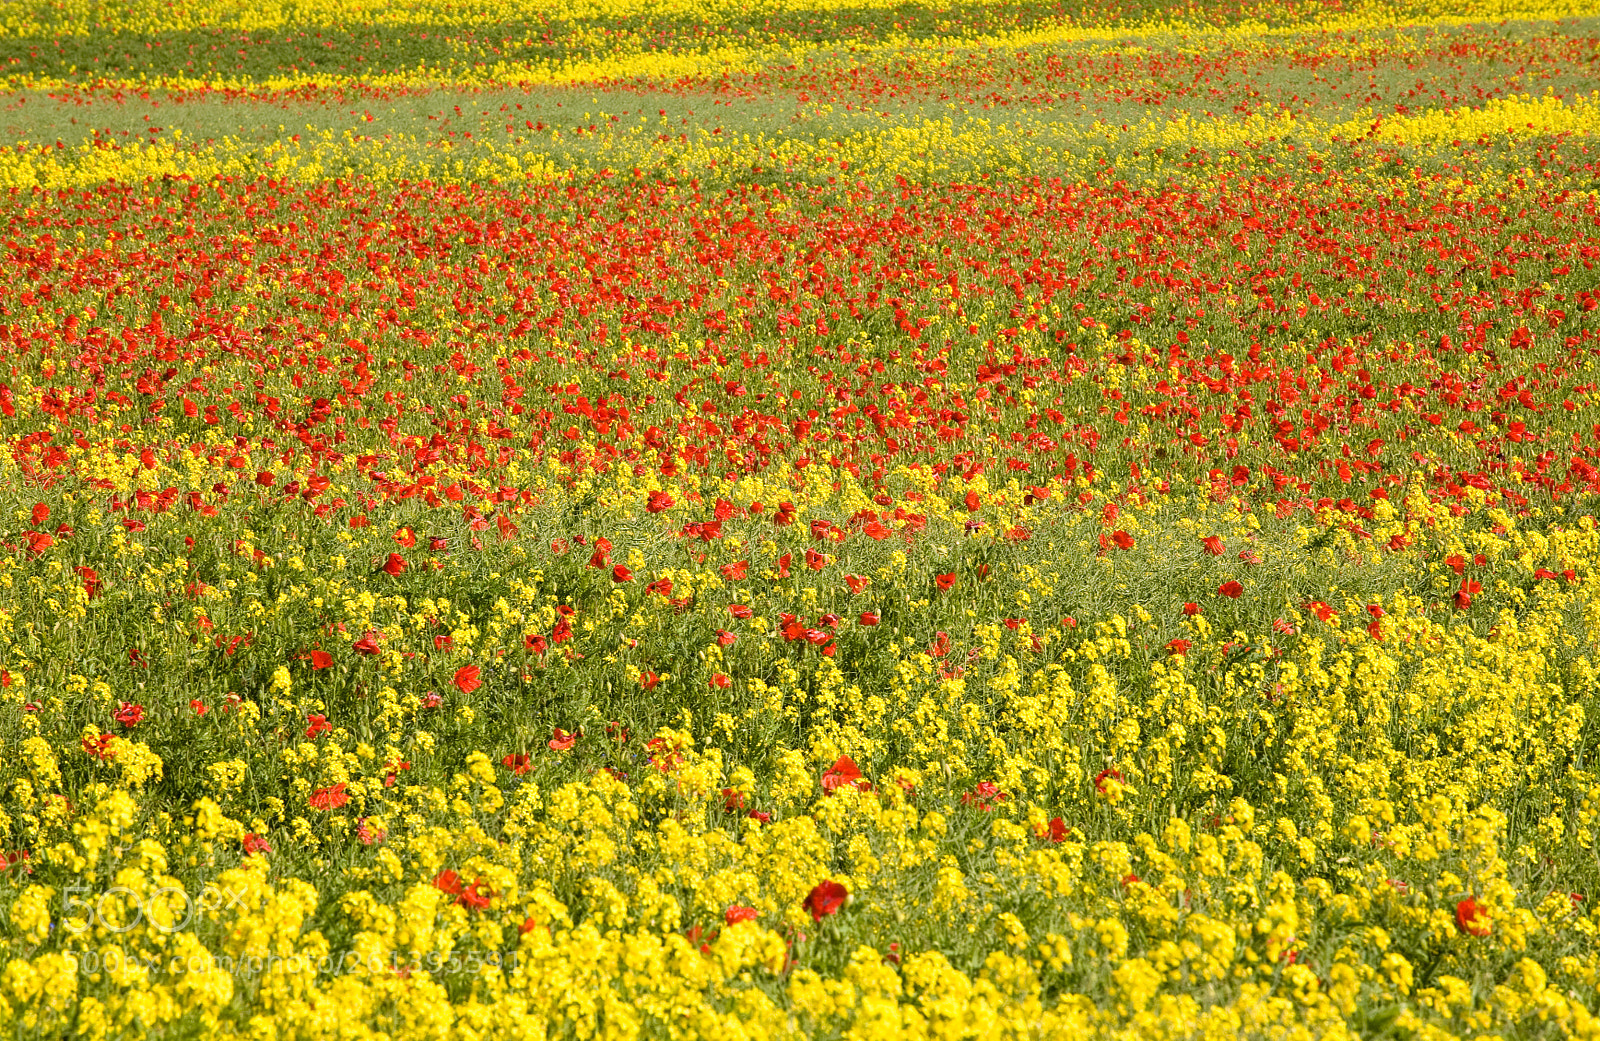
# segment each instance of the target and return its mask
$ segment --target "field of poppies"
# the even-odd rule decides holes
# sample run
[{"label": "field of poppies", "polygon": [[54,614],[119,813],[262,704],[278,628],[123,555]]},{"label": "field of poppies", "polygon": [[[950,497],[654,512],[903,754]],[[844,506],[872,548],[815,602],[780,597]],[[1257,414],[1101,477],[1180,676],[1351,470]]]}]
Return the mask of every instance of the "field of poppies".
[{"label": "field of poppies", "polygon": [[0,1024],[18,1038],[1513,1038],[1600,1036],[1600,186],[1600,17],[1579,0],[904,2],[571,0],[12,0],[0,22]]}]

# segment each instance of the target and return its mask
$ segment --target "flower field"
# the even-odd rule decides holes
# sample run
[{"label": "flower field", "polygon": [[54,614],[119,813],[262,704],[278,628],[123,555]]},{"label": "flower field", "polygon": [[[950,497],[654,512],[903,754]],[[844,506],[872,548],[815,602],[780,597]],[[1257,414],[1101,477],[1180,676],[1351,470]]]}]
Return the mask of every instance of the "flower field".
[{"label": "flower field", "polygon": [[509,0],[13,0],[0,15],[0,1022],[17,1038],[1600,1038],[1600,17],[1581,0],[1056,2]]}]

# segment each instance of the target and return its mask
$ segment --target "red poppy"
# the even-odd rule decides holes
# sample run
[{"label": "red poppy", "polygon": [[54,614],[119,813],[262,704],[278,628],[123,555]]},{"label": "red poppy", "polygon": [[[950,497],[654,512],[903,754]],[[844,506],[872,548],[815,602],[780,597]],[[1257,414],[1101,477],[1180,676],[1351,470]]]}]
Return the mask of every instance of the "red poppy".
[{"label": "red poppy", "polygon": [[1236,580],[1228,580],[1218,587],[1218,594],[1231,598],[1238,598],[1242,595],[1243,589],[1242,585]]},{"label": "red poppy", "polygon": [[100,580],[95,569],[80,565],[73,569],[81,578],[87,598],[92,599],[98,595],[100,590]]},{"label": "red poppy", "polygon": [[640,679],[641,687],[647,690],[652,689],[658,685],[660,681],[660,676],[652,671],[645,670],[640,673]]},{"label": "red poppy", "polygon": [[1134,547],[1136,541],[1126,531],[1119,529],[1114,532],[1111,539],[1118,549],[1124,550],[1128,550]]},{"label": "red poppy", "polygon": [[340,782],[334,785],[318,788],[308,797],[308,803],[311,808],[325,811],[339,808],[348,803],[349,797],[346,791],[346,782]]},{"label": "red poppy", "polygon": [[308,725],[305,731],[305,737],[309,740],[314,740],[322,734],[330,731],[333,729],[322,714],[307,714]]},{"label": "red poppy", "polygon": [[32,523],[35,528],[42,527],[46,522],[50,515],[50,510],[49,506],[43,503],[36,503],[32,508],[31,515]]},{"label": "red poppy", "polygon": [[380,569],[391,576],[398,576],[406,570],[407,564],[403,557],[400,554],[392,552],[388,554],[386,562]]},{"label": "red poppy", "polygon": [[709,685],[714,688],[724,689],[730,686],[732,681],[728,675],[721,673],[715,673],[709,681]]},{"label": "red poppy", "polygon": [[1184,639],[1179,638],[1171,640],[1167,645],[1167,649],[1172,656],[1179,656],[1186,655],[1191,646],[1191,641]]},{"label": "red poppy", "polygon": [[470,910],[482,910],[488,907],[493,897],[492,893],[482,888],[486,884],[480,879],[476,879],[459,894],[456,902]]},{"label": "red poppy", "polygon": [[547,743],[549,748],[556,751],[566,751],[573,747],[577,739],[577,735],[569,733],[559,728],[555,728],[551,739]]},{"label": "red poppy", "polygon": [[464,694],[469,694],[481,686],[480,667],[475,665],[468,665],[460,668],[455,672],[453,681],[456,687]]},{"label": "red poppy", "polygon": [[737,604],[733,604],[728,607],[729,612],[736,618],[743,620],[747,620],[754,616],[751,608],[745,605]]},{"label": "red poppy", "polygon": [[859,624],[869,627],[876,626],[880,623],[880,617],[877,613],[868,611],[869,612],[862,612],[859,617]]},{"label": "red poppy", "polygon": [[1220,537],[1214,535],[1205,537],[1201,540],[1204,548],[1207,553],[1213,555],[1222,555],[1225,551],[1225,546]]},{"label": "red poppy", "polygon": [[754,907],[734,905],[727,908],[724,913],[724,920],[726,925],[731,926],[741,922],[752,922],[758,918],[759,914]]},{"label": "red poppy", "polygon": [[368,629],[361,638],[352,644],[352,649],[359,654],[368,655],[375,655],[379,653],[379,647],[377,641],[377,632]]},{"label": "red poppy", "polygon": [[790,577],[790,568],[792,561],[792,553],[784,553],[778,560],[777,577],[782,578]]},{"label": "red poppy", "polygon": [[857,764],[848,755],[841,755],[821,778],[821,786],[825,792],[831,794],[841,788],[848,787],[865,792],[873,790],[871,783],[864,779]]},{"label": "red poppy", "polygon": [[209,710],[202,700],[198,699],[191,699],[189,703],[192,711],[198,716],[204,716]]},{"label": "red poppy", "polygon": [[521,753],[509,753],[503,757],[502,764],[512,773],[517,776],[523,776],[531,770],[531,761],[528,755]]},{"label": "red poppy", "polygon": [[312,650],[309,656],[313,670],[323,670],[331,667],[333,663],[333,659],[330,653],[320,650]]},{"label": "red poppy", "polygon": [[880,541],[887,539],[892,535],[892,530],[882,523],[875,520],[867,523],[862,529],[863,533],[875,540]]},{"label": "red poppy", "polygon": [[399,772],[411,770],[411,764],[407,761],[391,760],[387,765],[388,769],[385,775],[384,788],[393,788],[397,781]]},{"label": "red poppy", "polygon": [[744,560],[722,565],[719,570],[723,577],[730,581],[742,580],[747,577],[749,562]]},{"label": "red poppy", "polygon": [[395,532],[394,541],[403,548],[408,548],[413,547],[416,543],[416,536],[413,530],[408,527],[402,527]]},{"label": "red poppy", "polygon": [[1064,841],[1067,835],[1067,829],[1062,818],[1058,816],[1052,819],[1047,823],[1034,825],[1034,833],[1037,838],[1054,843],[1060,843]]},{"label": "red poppy", "polygon": [[612,580],[616,583],[626,583],[631,581],[633,577],[632,571],[625,566],[620,564],[614,566],[612,570]]},{"label": "red poppy", "polygon": [[1103,795],[1108,793],[1106,782],[1110,780],[1121,784],[1124,779],[1120,771],[1108,767],[1097,774],[1093,782],[1097,792]]},{"label": "red poppy", "polygon": [[1198,604],[1193,602],[1186,602],[1183,607],[1183,613],[1187,616],[1193,616],[1201,614],[1202,610]]},{"label": "red poppy", "polygon": [[943,573],[936,576],[935,581],[937,588],[942,591],[947,591],[954,586],[956,579],[955,573]]},{"label": "red poppy", "polygon": [[986,812],[991,811],[995,805],[1006,800],[1008,796],[1006,792],[1000,790],[997,785],[990,781],[983,781],[978,784],[973,791],[962,794],[962,804],[970,806],[974,806]]},{"label": "red poppy", "polygon": [[658,514],[670,508],[675,504],[675,500],[667,493],[663,491],[653,491],[649,493],[646,509],[648,513]]},{"label": "red poppy", "polygon": [[247,855],[259,854],[271,851],[271,847],[265,838],[254,833],[246,833],[242,841],[244,850]]},{"label": "red poppy", "polygon": [[842,884],[829,880],[824,880],[812,889],[802,905],[811,913],[814,920],[819,921],[823,918],[834,914],[841,910],[850,895]]},{"label": "red poppy", "polygon": [[1473,897],[1467,897],[1456,904],[1455,917],[1458,928],[1462,933],[1481,938],[1490,935],[1492,928],[1492,920],[1488,909]]},{"label": "red poppy", "polygon": [[722,519],[692,523],[685,526],[682,530],[683,537],[697,538],[703,542],[708,542],[723,538]]},{"label": "red poppy", "polygon": [[93,738],[85,737],[81,739],[81,744],[85,752],[94,759],[107,760],[114,758],[116,752],[112,744],[115,740],[114,735],[107,733],[102,733]]}]

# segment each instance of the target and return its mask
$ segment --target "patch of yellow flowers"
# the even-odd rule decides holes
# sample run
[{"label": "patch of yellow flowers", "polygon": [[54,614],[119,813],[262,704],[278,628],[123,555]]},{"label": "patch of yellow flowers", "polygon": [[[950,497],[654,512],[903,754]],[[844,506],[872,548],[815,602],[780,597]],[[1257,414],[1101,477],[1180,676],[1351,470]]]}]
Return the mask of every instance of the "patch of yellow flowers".
[{"label": "patch of yellow flowers", "polygon": [[[181,809],[149,806],[145,785],[171,770],[141,744],[137,728],[116,740],[111,774],[71,791],[64,813],[64,764],[83,752],[30,736],[8,746],[7,786],[18,809],[11,825],[52,838],[33,855],[72,867],[75,890],[32,883],[17,862],[4,882],[13,889],[0,1018],[20,1032],[204,1032],[271,1037],[1360,1036],[1379,1022],[1437,1037],[1538,1029],[1596,1037],[1600,1026],[1586,1001],[1600,976],[1588,896],[1541,890],[1536,848],[1591,852],[1600,825],[1600,781],[1576,760],[1594,682],[1600,537],[1593,522],[1495,535],[1413,493],[1404,508],[1445,554],[1483,554],[1512,581],[1487,632],[1460,625],[1413,593],[1369,605],[1352,600],[1317,613],[1286,607],[1269,636],[1222,631],[1204,611],[1183,620],[1184,654],[1156,653],[1174,625],[1136,603],[1132,610],[1039,636],[1060,651],[1050,666],[1031,666],[1033,627],[977,624],[963,677],[918,644],[891,643],[898,661],[870,691],[821,660],[811,682],[790,669],[765,684],[716,737],[662,727],[647,752],[581,771],[542,751],[532,778],[504,765],[499,744],[436,758],[438,779],[413,783],[435,739],[380,721],[415,714],[391,689],[375,719],[391,730],[384,754],[345,732],[285,746],[278,760],[303,808],[246,798],[239,782],[269,760],[207,764],[208,792]],[[1182,558],[1191,526],[1260,541],[1264,570],[1302,568],[1250,516],[1212,505],[1174,524],[1158,502],[1118,520],[1139,533],[1141,552]],[[824,712],[831,722],[772,752],[772,768],[753,773],[739,742],[764,716]],[[282,828],[333,858],[316,875],[283,875],[277,849],[239,857],[244,835]],[[843,753],[866,765],[892,754],[906,765],[868,785],[828,786],[829,765]],[[1514,840],[1491,804],[1522,797],[1545,808],[1537,835]],[[822,879],[849,893],[844,913],[815,921],[802,905]],[[1272,776],[1254,804],[1232,793],[1260,750],[1271,748]],[[403,640],[409,621],[349,598],[343,610]],[[1008,581],[1104,564],[1035,554]],[[672,612],[627,615],[628,639],[663,639]],[[303,809],[308,792],[348,784],[346,814]],[[296,682],[273,681],[290,717],[320,706]],[[482,909],[453,900],[443,872],[482,885]],[[1530,593],[1514,580],[1556,561],[1574,580],[1537,582]],[[1335,543],[1317,563],[1337,575],[1363,565]],[[1049,529],[1050,503],[1010,507],[1015,520]],[[1065,547],[1093,515],[1068,515],[1050,544]],[[856,493],[824,486],[799,507],[805,513]],[[501,613],[543,598],[513,579]],[[930,539],[961,520],[930,502]],[[671,572],[710,589],[720,584],[710,569]],[[694,677],[722,666],[712,655],[679,667]],[[247,703],[223,726],[260,726]],[[5,689],[9,704],[41,696],[31,685]],[[1165,811],[1175,801],[1212,808],[1195,817]],[[1138,565],[1115,565],[1108,575],[1131,579]]]}]

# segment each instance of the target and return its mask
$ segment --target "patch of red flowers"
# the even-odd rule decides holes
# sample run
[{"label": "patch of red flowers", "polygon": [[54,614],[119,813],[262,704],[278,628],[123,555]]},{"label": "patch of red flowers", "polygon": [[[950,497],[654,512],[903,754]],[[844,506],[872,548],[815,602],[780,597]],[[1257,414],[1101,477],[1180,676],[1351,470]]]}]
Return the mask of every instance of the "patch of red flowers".
[{"label": "patch of red flowers", "polygon": [[851,788],[863,792],[870,792],[873,788],[872,784],[864,778],[859,768],[852,758],[842,754],[822,776],[821,785],[824,792],[831,795],[842,788]]},{"label": "patch of red flowers", "polygon": [[475,879],[468,885],[454,870],[444,869],[433,879],[433,885],[441,891],[454,898],[453,902],[472,911],[487,909],[494,895],[486,889],[486,884],[482,878]]},{"label": "patch of red flowers", "polygon": [[349,796],[346,790],[347,782],[339,782],[333,785],[317,788],[308,798],[308,803],[311,808],[322,811],[329,811],[343,807],[349,802]]},{"label": "patch of red flowers", "polygon": [[849,897],[848,890],[840,883],[830,880],[824,880],[815,886],[810,892],[803,903],[803,907],[810,912],[815,922],[824,918],[837,913],[843,908]]},{"label": "patch of red flowers", "polygon": [[1492,930],[1492,921],[1488,909],[1474,898],[1470,896],[1457,903],[1455,910],[1455,919],[1458,929],[1464,934],[1480,938],[1489,936]]}]

